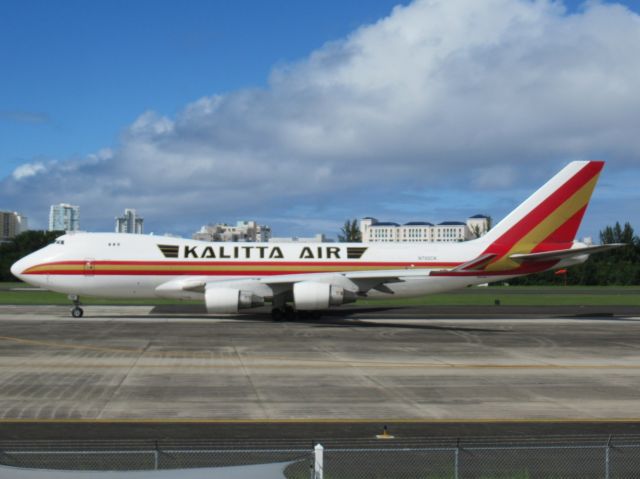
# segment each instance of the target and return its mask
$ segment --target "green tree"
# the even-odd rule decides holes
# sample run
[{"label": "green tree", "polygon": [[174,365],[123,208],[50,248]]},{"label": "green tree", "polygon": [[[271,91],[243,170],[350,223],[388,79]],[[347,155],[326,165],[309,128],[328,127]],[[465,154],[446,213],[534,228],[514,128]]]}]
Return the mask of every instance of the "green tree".
[{"label": "green tree", "polygon": [[351,220],[346,220],[344,224],[341,229],[341,234],[337,236],[340,242],[360,242],[362,239],[357,219]]},{"label": "green tree", "polygon": [[[601,230],[599,236],[602,244],[625,243],[627,246],[604,252],[590,255],[586,263],[569,268],[567,279],[569,285],[640,285],[640,239],[635,235],[633,227],[627,222],[623,226],[617,221],[614,226],[607,226]],[[558,280],[551,271],[519,278],[509,281],[513,284],[556,284]]]},{"label": "green tree", "polygon": [[[480,238],[478,237],[482,236],[483,232],[480,228],[479,225],[474,225],[471,229],[471,234],[476,238]],[[491,216],[487,216],[486,221],[487,225],[486,230],[484,233],[488,232],[492,227],[492,223],[493,221]]]},{"label": "green tree", "polygon": [[59,231],[44,231],[30,230],[20,234],[8,242],[0,244],[0,281],[16,281],[16,278],[11,274],[10,269],[12,264],[21,258],[49,244],[65,232]]}]

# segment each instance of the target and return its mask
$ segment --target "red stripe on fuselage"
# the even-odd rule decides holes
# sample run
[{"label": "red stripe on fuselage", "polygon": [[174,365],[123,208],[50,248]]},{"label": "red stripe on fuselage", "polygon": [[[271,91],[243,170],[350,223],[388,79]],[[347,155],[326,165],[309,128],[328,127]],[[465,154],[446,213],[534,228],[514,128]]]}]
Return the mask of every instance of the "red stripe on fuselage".
[{"label": "red stripe on fuselage", "polygon": [[[288,274],[302,274],[327,273],[345,271],[368,271],[360,268],[409,268],[414,269],[438,267],[442,268],[459,266],[459,262],[452,263],[448,262],[366,262],[324,262],[320,263],[298,262],[246,262],[238,261],[234,262],[194,261],[65,261],[34,266],[26,270],[23,274],[38,275],[70,275],[111,276],[115,275],[130,276],[265,276]],[[248,266],[254,268],[249,270],[175,269],[171,266],[210,266],[214,267],[225,266]],[[100,265],[109,266],[136,266],[140,269],[100,269]],[[310,269],[298,270],[290,270],[286,268],[293,266],[305,266]],[[57,269],[56,266],[79,266],[74,270],[63,269]],[[267,266],[272,267],[276,266],[282,268],[274,270],[263,270],[259,268]],[[167,269],[145,269],[145,266],[163,266]],[[48,268],[29,271],[35,268],[41,268],[48,265]],[[91,268],[85,268],[86,264],[91,264]],[[327,267],[331,269],[314,269]]]},{"label": "red stripe on fuselage", "polygon": [[402,267],[417,266],[436,266],[440,267],[455,266],[463,263],[459,262],[371,262],[349,261],[339,262],[335,261],[331,262],[279,261],[245,261],[241,260],[231,261],[174,261],[168,260],[162,261],[148,261],[126,260],[121,261],[113,260],[90,260],[82,261],[75,260],[71,261],[63,261],[48,263],[44,263],[33,267],[43,266],[47,264],[52,265],[84,265],[88,263],[95,265],[137,265],[160,266],[362,266],[366,267],[371,266],[398,266]]}]

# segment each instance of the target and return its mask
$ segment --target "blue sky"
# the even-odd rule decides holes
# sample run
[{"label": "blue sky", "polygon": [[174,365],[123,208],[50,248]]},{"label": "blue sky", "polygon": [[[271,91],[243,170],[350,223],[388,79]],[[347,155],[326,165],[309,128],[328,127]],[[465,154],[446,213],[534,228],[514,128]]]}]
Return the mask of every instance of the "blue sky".
[{"label": "blue sky", "polygon": [[[625,55],[614,54],[616,43],[634,57],[638,47],[625,31],[637,32],[638,1],[553,3],[500,0],[487,1],[484,12],[468,0],[451,1],[456,7],[384,0],[303,2],[285,1],[184,2],[114,1],[5,1],[0,19],[0,195],[0,208],[26,212],[33,227],[44,227],[49,203],[66,201],[81,204],[83,229],[108,230],[123,207],[136,207],[146,219],[147,231],[189,234],[204,223],[250,218],[273,224],[277,235],[323,233],[333,234],[346,217],[370,215],[398,221],[459,219],[480,212],[499,218],[571,159],[603,158],[610,161],[589,213],[583,234],[595,235],[600,227],[617,220],[633,222],[640,229],[640,218],[628,204],[638,200],[639,154],[637,141],[626,128],[639,118],[633,111],[637,88],[620,93],[632,67]],[[514,111],[499,112],[486,140],[474,137],[484,124],[463,110],[440,122],[441,115],[464,108],[456,99],[464,97],[471,111],[516,103]],[[439,43],[455,45],[447,52],[452,62],[434,64],[439,52],[416,44],[412,38],[427,31]],[[416,102],[425,111],[434,108],[432,116],[401,108],[421,94],[416,88],[427,78],[437,80],[425,85],[443,93]],[[462,38],[455,25],[435,31],[452,17],[487,25]],[[563,109],[546,113],[555,120],[547,127],[537,105],[558,104],[552,93],[567,101]],[[532,102],[501,95],[505,92],[532,91]],[[543,77],[561,62],[571,65],[564,75]],[[508,24],[522,20],[532,34],[509,29]],[[439,132],[436,139],[416,140],[428,128]],[[476,85],[469,85],[469,72],[483,72]],[[518,70],[532,73],[529,77],[512,80]],[[571,95],[583,88],[588,94],[571,101]],[[494,22],[502,36],[488,37]],[[398,37],[407,41],[406,47],[388,40]],[[412,136],[404,125],[421,126]],[[381,114],[385,121],[367,122]],[[629,105],[629,113],[613,106]],[[465,51],[475,52],[465,61]]]},{"label": "blue sky", "polygon": [[321,2],[269,1],[144,1],[28,1],[4,1],[0,20],[0,59],[6,73],[0,76],[1,113],[0,120],[0,175],[7,175],[18,165],[40,156],[63,159],[88,154],[116,142],[120,131],[148,109],[173,116],[188,103],[206,95],[265,85],[273,65],[302,58],[328,41],[343,37],[362,24],[374,22],[387,14],[398,1],[378,0],[364,2],[331,0]]}]

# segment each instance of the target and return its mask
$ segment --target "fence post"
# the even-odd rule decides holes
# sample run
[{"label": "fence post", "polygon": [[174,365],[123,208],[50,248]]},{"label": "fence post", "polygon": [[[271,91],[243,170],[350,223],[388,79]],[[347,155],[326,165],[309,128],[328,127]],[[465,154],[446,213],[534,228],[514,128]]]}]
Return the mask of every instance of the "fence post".
[{"label": "fence post", "polygon": [[459,479],[459,438],[457,439],[456,448],[454,454],[454,479]]},{"label": "fence post", "polygon": [[159,452],[158,443],[159,442],[155,441],[154,458],[154,470],[158,470],[159,464]]},{"label": "fence post", "polygon": [[323,479],[323,453],[324,449],[321,444],[317,444],[314,449],[315,454],[314,467],[314,479]]},{"label": "fence post", "polygon": [[607,443],[605,447],[605,479],[610,479],[610,450],[611,434],[608,439]]}]

